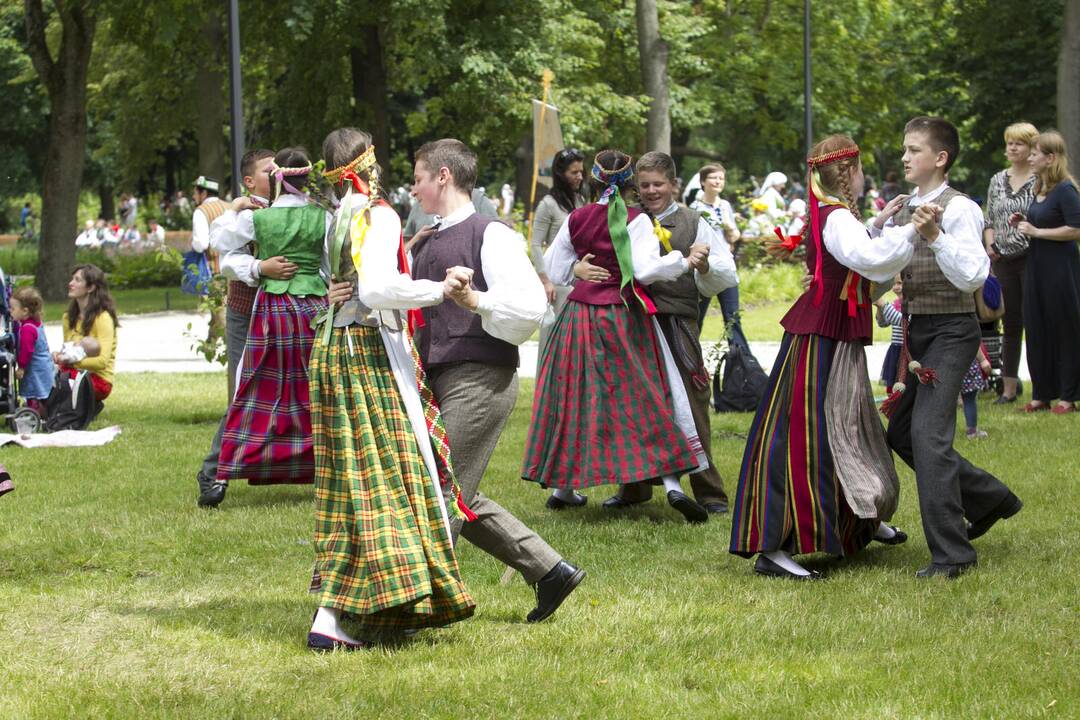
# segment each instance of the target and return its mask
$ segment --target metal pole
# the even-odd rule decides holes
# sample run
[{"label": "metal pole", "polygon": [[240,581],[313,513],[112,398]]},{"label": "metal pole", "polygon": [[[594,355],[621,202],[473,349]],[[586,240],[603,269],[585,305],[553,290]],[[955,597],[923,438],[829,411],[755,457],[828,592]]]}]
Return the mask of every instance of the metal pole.
[{"label": "metal pole", "polygon": [[242,106],[239,17],[238,0],[229,0],[229,39],[230,61],[230,86],[231,164],[232,178],[231,185],[233,197],[238,197],[242,191],[240,166],[245,144]]},{"label": "metal pole", "polygon": [[806,155],[809,156],[813,143],[812,81],[811,60],[811,0],[804,0],[804,28],[803,49],[804,71],[804,122]]}]

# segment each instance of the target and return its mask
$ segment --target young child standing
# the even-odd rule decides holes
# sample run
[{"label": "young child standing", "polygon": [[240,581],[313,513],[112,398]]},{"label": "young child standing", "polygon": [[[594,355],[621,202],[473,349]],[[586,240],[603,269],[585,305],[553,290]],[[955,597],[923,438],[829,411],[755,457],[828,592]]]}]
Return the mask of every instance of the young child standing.
[{"label": "young child standing", "polygon": [[966,426],[966,435],[968,439],[979,439],[987,437],[987,433],[978,428],[978,414],[977,399],[978,393],[988,388],[988,377],[991,370],[991,366],[984,347],[980,344],[976,357],[961,381],[961,397]]},{"label": "young child standing", "polygon": [[880,298],[875,302],[877,309],[876,316],[877,324],[881,327],[891,327],[891,337],[890,344],[883,362],[881,373],[881,380],[886,386],[887,393],[891,394],[898,377],[899,369],[899,364],[903,343],[902,283],[898,275],[891,290],[897,298],[891,302],[885,297]]},{"label": "young child standing", "polygon": [[889,202],[870,226],[872,236],[884,236],[897,246],[914,246],[913,258],[901,273],[904,286],[903,311],[909,316],[907,342],[910,357],[921,366],[919,379],[911,377],[895,408],[888,427],[888,444],[915,472],[924,533],[931,553],[931,564],[917,572],[917,577],[957,577],[976,564],[976,553],[970,542],[985,533],[997,520],[1011,517],[1021,509],[1022,503],[997,477],[971,464],[954,450],[956,400],[961,390],[961,383],[981,340],[973,293],[983,285],[989,273],[989,259],[982,244],[983,216],[979,207],[965,195],[949,186],[946,179],[960,149],[958,132],[952,124],[938,117],[913,118],[905,127],[903,161],[906,181],[918,187],[910,199],[900,196]]},{"label": "young child standing", "polygon": [[43,401],[48,398],[52,388],[56,369],[51,357],[48,344],[42,323],[43,298],[35,287],[20,287],[13,293],[10,306],[12,318],[17,324],[18,350],[16,363],[17,367],[16,376],[19,380],[19,395],[26,400],[28,406],[40,412],[43,408]]}]

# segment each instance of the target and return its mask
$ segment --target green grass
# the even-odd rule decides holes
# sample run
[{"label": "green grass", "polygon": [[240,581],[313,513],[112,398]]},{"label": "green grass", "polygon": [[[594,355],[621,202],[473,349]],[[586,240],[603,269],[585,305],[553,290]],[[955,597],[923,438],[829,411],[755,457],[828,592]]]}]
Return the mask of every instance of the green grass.
[{"label": "green grass", "polygon": [[[996,472],[1026,501],[1024,511],[979,539],[980,569],[954,582],[917,582],[912,572],[927,561],[911,472],[902,466],[903,497],[895,522],[910,531],[911,541],[895,549],[877,545],[845,563],[817,557],[807,563],[829,571],[826,583],[804,585],[754,577],[750,563],[726,553],[731,523],[726,516],[692,528],[660,501],[616,517],[598,507],[610,488],[592,489],[588,508],[556,515],[543,509],[544,491],[518,480],[532,385],[523,381],[518,406],[493,460],[483,487],[590,574],[553,619],[535,627],[522,622],[534,599],[520,579],[501,585],[502,566],[465,543],[460,550],[462,575],[479,606],[475,618],[441,631],[426,631],[401,647],[329,656],[313,656],[303,646],[315,600],[305,592],[313,557],[311,488],[234,485],[219,512],[196,509],[194,475],[223,408],[224,375],[121,375],[99,425],[119,423],[124,433],[108,447],[83,449],[0,450],[18,488],[0,500],[0,718],[413,718],[715,718],[963,718],[1077,717],[1080,698],[1075,672],[1079,629],[1072,526],[1079,500],[1075,443],[1080,420],[981,405],[988,442],[957,441],[971,460]],[[714,456],[732,493],[750,416],[725,414],[714,421]]]},{"label": "green grass", "polygon": [[[111,291],[119,314],[142,314],[167,310],[180,311],[195,311],[198,306],[199,298],[193,295],[182,293],[178,287],[156,287],[152,288],[120,289]],[[43,316],[47,322],[59,321],[68,307],[68,302],[46,302]]]}]

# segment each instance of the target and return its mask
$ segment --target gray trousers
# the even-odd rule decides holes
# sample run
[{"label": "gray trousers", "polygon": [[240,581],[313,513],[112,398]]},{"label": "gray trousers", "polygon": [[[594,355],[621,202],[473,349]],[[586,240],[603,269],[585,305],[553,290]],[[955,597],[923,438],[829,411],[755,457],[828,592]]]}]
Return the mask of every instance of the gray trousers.
[{"label": "gray trousers", "polygon": [[478,518],[466,524],[457,519],[451,524],[455,542],[459,534],[475,546],[521,573],[527,583],[535,583],[545,575],[563,558],[533,531],[497,503],[477,490],[504,427],[516,403],[518,386],[516,369],[471,362],[463,362],[436,368],[429,372],[429,378],[446,426],[452,461],[463,499]]},{"label": "gray trousers", "polygon": [[985,517],[1008,496],[1009,489],[993,475],[973,465],[953,449],[956,420],[956,404],[962,380],[976,354],[980,340],[979,326],[974,314],[913,315],[909,323],[908,340],[911,357],[924,367],[935,369],[937,383],[922,385],[911,375],[887,430],[888,445],[915,471],[924,534],[934,563],[949,565],[976,561],[976,552],[968,540],[965,520],[978,521]]},{"label": "gray trousers", "polygon": [[[239,313],[227,307],[226,312],[226,331],[225,335],[228,360],[227,364],[228,380],[228,396],[230,405],[235,392],[236,373],[241,364],[250,322],[250,314]],[[202,464],[202,472],[205,477],[212,479],[216,478],[219,459],[227,414],[227,410],[223,415],[212,441],[210,449]]]}]

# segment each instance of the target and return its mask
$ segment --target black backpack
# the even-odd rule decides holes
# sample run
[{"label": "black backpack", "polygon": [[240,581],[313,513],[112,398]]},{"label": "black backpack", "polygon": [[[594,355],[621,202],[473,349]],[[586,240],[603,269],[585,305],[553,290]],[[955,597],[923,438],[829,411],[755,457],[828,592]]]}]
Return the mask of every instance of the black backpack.
[{"label": "black backpack", "polygon": [[65,430],[84,430],[92,421],[101,409],[101,404],[95,399],[93,387],[88,374],[84,371],[79,373],[75,380],[74,389],[67,374],[61,371],[56,374],[52,390],[45,402],[44,428],[49,432]]},{"label": "black backpack", "polygon": [[728,350],[721,358],[713,378],[713,407],[718,412],[752,412],[756,410],[767,389],[769,379],[750,351],[738,345],[731,345]]}]

